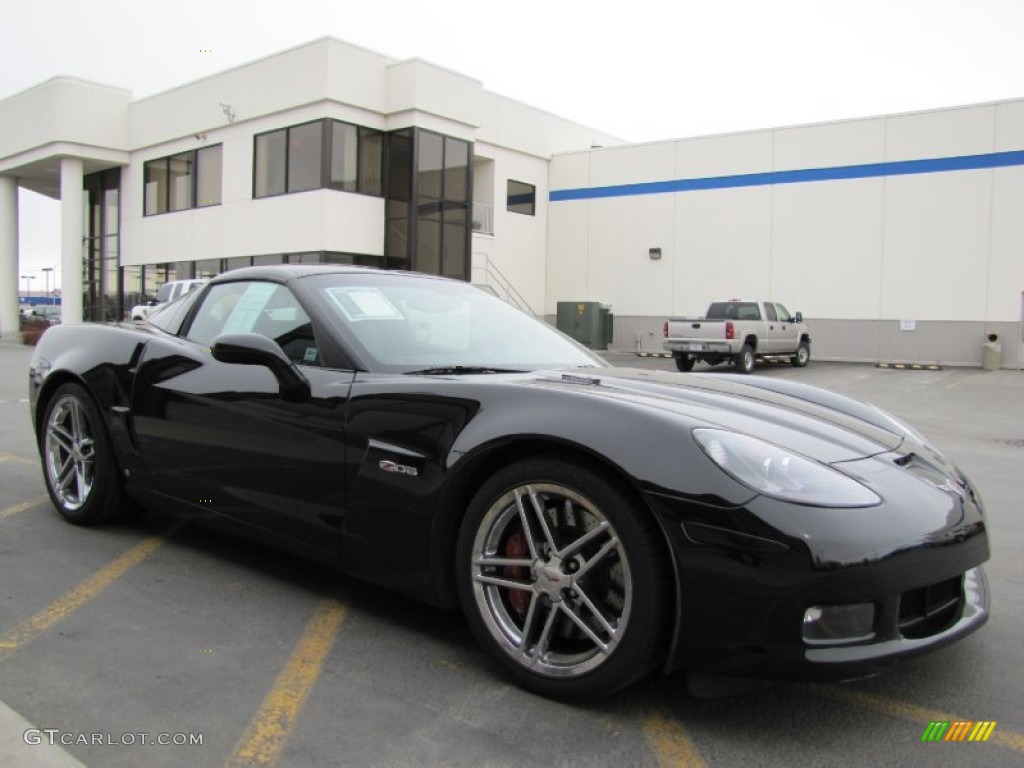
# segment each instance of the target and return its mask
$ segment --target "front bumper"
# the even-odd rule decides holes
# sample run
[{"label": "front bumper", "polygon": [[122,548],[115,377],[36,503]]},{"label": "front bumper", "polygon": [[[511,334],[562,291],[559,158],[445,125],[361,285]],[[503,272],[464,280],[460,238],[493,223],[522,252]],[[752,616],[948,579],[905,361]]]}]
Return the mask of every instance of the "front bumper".
[{"label": "front bumper", "polygon": [[733,347],[727,342],[696,342],[674,341],[671,340],[663,342],[663,348],[670,352],[694,355],[730,355],[734,354]]},{"label": "front bumper", "polygon": [[[787,535],[764,524],[766,519],[792,521],[802,513],[797,507],[763,499],[732,509],[698,507],[678,499],[651,496],[650,500],[670,541],[676,568],[679,609],[676,633],[666,670],[685,669],[722,676],[783,680],[835,680],[868,676],[899,660],[934,650],[956,641],[980,628],[988,619],[990,600],[988,584],[981,566],[989,557],[987,534],[979,504],[966,503],[961,516],[931,536],[891,547],[897,511],[885,505],[857,511],[860,539],[848,531],[829,545],[805,530],[804,535]],[[815,641],[804,638],[804,616],[810,607],[866,605],[873,606],[871,632],[866,636]],[[804,522],[829,516],[829,512],[805,512]]]}]

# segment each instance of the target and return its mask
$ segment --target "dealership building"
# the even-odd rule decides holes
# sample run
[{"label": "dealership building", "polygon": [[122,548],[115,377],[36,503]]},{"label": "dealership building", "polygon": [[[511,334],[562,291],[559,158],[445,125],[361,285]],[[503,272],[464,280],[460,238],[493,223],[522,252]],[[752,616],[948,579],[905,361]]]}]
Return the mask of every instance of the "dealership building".
[{"label": "dealership building", "polygon": [[666,317],[700,315],[712,299],[728,297],[774,298],[808,318],[815,359],[979,365],[987,336],[998,335],[1004,367],[1020,367],[1024,280],[1024,99],[819,124],[634,144],[490,92],[479,81],[421,60],[397,60],[327,37],[141,100],[120,88],[59,76],[0,102],[0,335],[18,328],[18,187],[61,200],[61,275],[64,321],[118,319],[166,280],[208,276],[250,264],[340,263],[422,271],[471,281],[553,323],[559,302],[601,302],[614,312],[613,348],[658,351]]}]

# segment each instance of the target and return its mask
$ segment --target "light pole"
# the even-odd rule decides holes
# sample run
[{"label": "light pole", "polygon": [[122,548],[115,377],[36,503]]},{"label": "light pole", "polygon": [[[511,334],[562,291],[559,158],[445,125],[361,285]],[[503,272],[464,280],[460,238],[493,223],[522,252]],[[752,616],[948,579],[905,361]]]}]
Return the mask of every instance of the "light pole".
[{"label": "light pole", "polygon": [[48,303],[51,304],[54,302],[50,293],[50,273],[54,271],[54,268],[50,268],[42,268],[42,270],[45,274],[46,286],[46,295],[48,299]]},{"label": "light pole", "polygon": [[35,279],[35,276],[29,275],[22,275],[21,278],[26,281],[26,290],[27,298],[31,299],[31,293],[29,280]]}]

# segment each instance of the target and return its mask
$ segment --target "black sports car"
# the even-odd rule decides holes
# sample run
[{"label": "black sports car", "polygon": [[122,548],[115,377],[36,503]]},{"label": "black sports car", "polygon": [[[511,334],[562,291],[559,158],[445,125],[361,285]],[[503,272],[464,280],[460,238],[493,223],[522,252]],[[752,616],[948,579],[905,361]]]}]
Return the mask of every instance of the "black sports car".
[{"label": "black sports car", "polygon": [[76,525],[102,522],[137,504],[189,511],[433,604],[462,608],[477,638],[523,686],[547,695],[577,697],[608,693],[655,669],[687,669],[695,680],[725,675],[767,678],[846,678],[868,674],[887,661],[940,647],[979,628],[988,617],[988,590],[981,566],[989,552],[981,501],[967,479],[919,434],[878,409],[820,389],[775,379],[616,369],[554,330],[470,285],[440,278],[352,267],[284,266],[232,270],[136,324],[56,325],[42,337],[30,365],[30,402],[47,488],[60,514]]}]

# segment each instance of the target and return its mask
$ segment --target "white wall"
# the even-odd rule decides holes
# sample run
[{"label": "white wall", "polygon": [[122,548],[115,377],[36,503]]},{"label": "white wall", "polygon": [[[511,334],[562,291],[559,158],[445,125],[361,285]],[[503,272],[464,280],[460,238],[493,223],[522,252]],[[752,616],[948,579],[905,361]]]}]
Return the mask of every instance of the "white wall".
[{"label": "white wall", "polygon": [[[1018,320],[1024,280],[1024,167],[989,169],[562,201],[550,203],[545,313],[552,315],[559,300],[595,300],[610,303],[616,315],[657,316],[701,314],[710,300],[726,296],[771,296],[812,317],[839,319],[895,319],[1010,322]],[[552,188],[556,190],[949,157],[1024,149],[1024,100],[938,111],[555,155],[551,164]],[[648,247],[662,247],[663,258],[657,262],[647,259]]]}]

